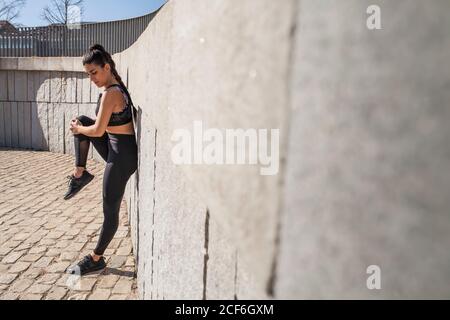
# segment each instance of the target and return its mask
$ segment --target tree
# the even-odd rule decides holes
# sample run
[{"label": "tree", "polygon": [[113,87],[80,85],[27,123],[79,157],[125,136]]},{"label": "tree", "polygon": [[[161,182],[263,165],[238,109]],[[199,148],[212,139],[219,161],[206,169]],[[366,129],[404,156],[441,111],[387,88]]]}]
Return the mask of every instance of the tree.
[{"label": "tree", "polygon": [[[75,21],[78,21],[80,19],[83,12],[83,6],[84,0],[52,0],[50,5],[45,7],[42,13],[41,18],[46,21],[50,24],[57,24],[66,25]],[[79,11],[71,9],[78,7]]]},{"label": "tree", "polygon": [[26,0],[0,0],[0,20],[5,20],[11,23],[12,23],[14,19],[18,17],[20,13],[20,11],[26,3]]}]

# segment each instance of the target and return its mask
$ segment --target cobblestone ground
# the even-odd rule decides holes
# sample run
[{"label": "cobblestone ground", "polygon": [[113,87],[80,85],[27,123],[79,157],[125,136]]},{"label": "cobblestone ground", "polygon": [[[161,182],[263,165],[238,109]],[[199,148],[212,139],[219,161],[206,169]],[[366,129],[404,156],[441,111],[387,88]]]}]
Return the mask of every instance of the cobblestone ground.
[{"label": "cobblestone ground", "polygon": [[90,252],[95,247],[103,220],[102,203],[102,180],[104,165],[90,160],[88,164],[88,170],[95,175],[95,179],[75,197],[65,202],[62,198],[67,189],[67,176],[73,172],[73,156],[51,153],[0,149],[0,300],[22,299],[27,300],[92,299],[96,300],[117,299],[136,299],[135,268],[125,203],[121,204],[120,225],[115,237],[105,253],[108,265],[103,272],[82,277],[68,275],[64,273],[65,269]]}]

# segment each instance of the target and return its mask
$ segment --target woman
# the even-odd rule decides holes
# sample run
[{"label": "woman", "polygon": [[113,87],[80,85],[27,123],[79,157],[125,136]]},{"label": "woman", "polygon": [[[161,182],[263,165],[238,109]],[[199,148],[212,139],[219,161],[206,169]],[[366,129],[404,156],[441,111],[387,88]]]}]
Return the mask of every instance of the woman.
[{"label": "woman", "polygon": [[90,48],[83,58],[83,66],[91,81],[98,87],[105,87],[104,91],[99,97],[97,104],[95,120],[83,115],[71,120],[70,129],[74,136],[75,150],[75,167],[73,175],[69,177],[69,189],[64,197],[66,200],[71,198],[90,182],[95,177],[86,170],[86,164],[89,148],[91,142],[106,163],[103,179],[103,203],[104,221],[97,245],[95,249],[74,266],[68,268],[68,273],[81,275],[104,269],[106,264],[103,254],[116,233],[119,222],[119,212],[127,181],[137,168],[137,148],[134,128],[131,97],[116,70],[115,64],[110,55],[101,45],[96,44]]}]

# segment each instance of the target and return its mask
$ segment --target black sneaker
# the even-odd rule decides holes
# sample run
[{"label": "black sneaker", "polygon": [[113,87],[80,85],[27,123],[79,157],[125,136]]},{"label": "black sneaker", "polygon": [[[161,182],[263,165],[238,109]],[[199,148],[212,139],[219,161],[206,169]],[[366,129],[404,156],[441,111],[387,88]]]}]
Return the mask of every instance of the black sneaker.
[{"label": "black sneaker", "polygon": [[103,256],[96,262],[95,262],[90,254],[85,256],[82,260],[75,265],[68,268],[67,267],[66,273],[79,275],[83,275],[94,272],[99,271],[105,268],[106,268],[106,264],[105,260]]},{"label": "black sneaker", "polygon": [[84,187],[94,179],[94,175],[90,174],[87,170],[85,170],[80,178],[76,178],[72,175],[67,177],[69,180],[68,184],[69,186],[67,193],[64,196],[64,200],[67,200],[71,198],[77,194]]}]

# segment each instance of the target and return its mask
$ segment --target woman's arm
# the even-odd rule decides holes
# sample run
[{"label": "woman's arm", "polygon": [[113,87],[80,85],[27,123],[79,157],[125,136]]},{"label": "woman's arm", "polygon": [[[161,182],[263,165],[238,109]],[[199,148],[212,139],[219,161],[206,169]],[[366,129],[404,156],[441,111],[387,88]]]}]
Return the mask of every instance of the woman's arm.
[{"label": "woman's arm", "polygon": [[85,127],[80,125],[75,125],[71,122],[71,131],[75,134],[82,134],[91,137],[101,137],[105,132],[109,122],[112,113],[116,105],[122,102],[122,97],[120,92],[114,91],[106,91],[102,96],[102,98],[98,114],[94,125]]}]

